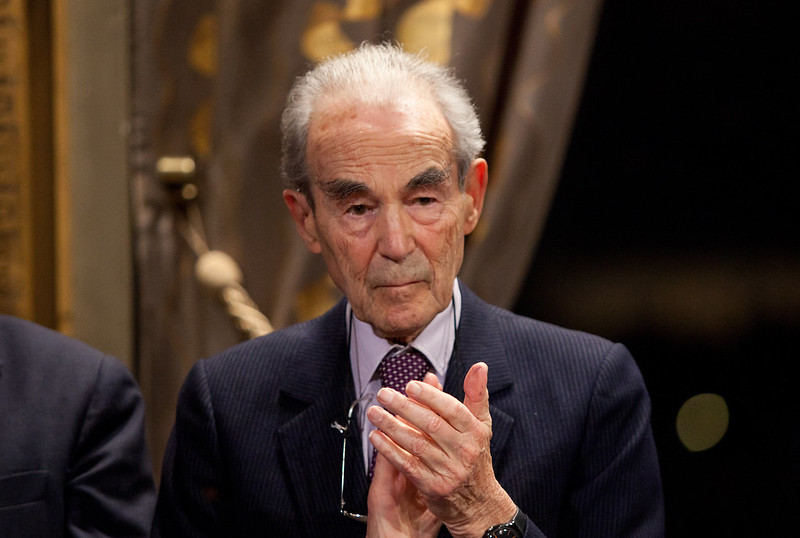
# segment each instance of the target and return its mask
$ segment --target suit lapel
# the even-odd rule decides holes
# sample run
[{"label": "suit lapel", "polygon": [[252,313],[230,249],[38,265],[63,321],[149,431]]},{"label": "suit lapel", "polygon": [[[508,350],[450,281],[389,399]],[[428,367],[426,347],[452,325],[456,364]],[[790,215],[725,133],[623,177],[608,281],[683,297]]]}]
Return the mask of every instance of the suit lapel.
[{"label": "suit lapel", "polygon": [[[300,520],[310,535],[338,535],[334,528],[363,534],[363,524],[348,520],[338,513],[339,492],[341,473],[342,437],[331,425],[335,419],[343,424],[348,407],[355,398],[346,341],[345,302],[341,303],[308,327],[308,333],[298,345],[294,363],[287,371],[286,379],[282,386],[280,405],[297,411],[295,416],[280,428],[278,434],[288,480],[294,489],[294,500]],[[446,374],[445,390],[463,401],[463,378],[473,363],[484,361],[489,367],[488,385],[493,426],[491,449],[494,462],[498,462],[512,431],[514,419],[492,404],[493,395],[510,388],[514,384],[508,355],[490,306],[461,284],[462,308],[456,346]],[[365,513],[368,484],[362,461],[362,452],[357,428],[351,428],[348,446],[345,499],[349,510]],[[319,342],[328,343],[320,347]]]},{"label": "suit lapel", "polygon": [[492,432],[491,449],[493,461],[498,462],[513,429],[514,419],[492,403],[495,395],[512,387],[514,381],[507,349],[501,337],[496,317],[491,311],[493,307],[484,302],[459,281],[462,298],[461,316],[457,336],[456,346],[446,374],[445,390],[463,402],[463,380],[470,367],[477,362],[485,362],[488,366],[488,386],[490,402],[490,411],[492,418]]},{"label": "suit lapel", "polygon": [[[279,429],[278,434],[288,482],[294,489],[294,500],[299,518],[309,535],[331,535],[331,529],[351,526],[350,522],[338,513],[341,471],[342,435],[330,425],[336,420],[343,425],[348,407],[355,398],[346,342],[344,303],[340,304],[309,327],[309,332],[300,344],[281,390],[280,405],[287,410],[296,410],[297,414]],[[363,466],[354,464],[361,458],[361,445],[357,442],[358,428],[353,426],[348,442],[348,505],[351,510],[365,510],[358,501],[366,498],[367,484]],[[364,532],[363,524],[352,522],[355,529]]]}]

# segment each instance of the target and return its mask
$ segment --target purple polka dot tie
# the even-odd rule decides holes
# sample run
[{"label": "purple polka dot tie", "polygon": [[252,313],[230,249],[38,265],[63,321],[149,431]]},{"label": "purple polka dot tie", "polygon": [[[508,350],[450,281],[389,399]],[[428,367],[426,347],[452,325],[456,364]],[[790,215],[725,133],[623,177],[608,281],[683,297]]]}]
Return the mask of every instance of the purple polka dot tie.
[{"label": "purple polka dot tie", "polygon": [[387,356],[381,362],[379,366],[379,370],[382,387],[390,387],[404,394],[406,385],[413,380],[421,380],[430,367],[429,363],[424,354],[413,348],[408,348],[401,352]]},{"label": "purple polka dot tie", "polygon": [[[399,353],[390,354],[381,361],[378,368],[382,387],[388,387],[405,394],[405,387],[411,380],[422,380],[431,367],[424,354],[413,348],[408,348]],[[373,450],[368,472],[369,478],[372,479],[377,451]]]}]

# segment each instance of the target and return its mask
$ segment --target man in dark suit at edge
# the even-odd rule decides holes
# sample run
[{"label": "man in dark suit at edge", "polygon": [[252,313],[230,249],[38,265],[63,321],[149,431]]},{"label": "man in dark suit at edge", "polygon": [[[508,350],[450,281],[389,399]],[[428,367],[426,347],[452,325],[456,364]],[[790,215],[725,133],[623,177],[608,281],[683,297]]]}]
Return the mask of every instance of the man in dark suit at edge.
[{"label": "man in dark suit at edge", "polygon": [[[246,536],[256,534],[316,536],[400,536],[663,537],[663,504],[657,459],[650,426],[649,396],[633,359],[623,345],[527,319],[484,303],[456,278],[463,259],[464,237],[473,231],[481,214],[488,178],[478,118],[468,95],[448,71],[388,45],[362,45],[359,49],[318,65],[295,84],[283,115],[285,202],[309,250],[322,255],[332,279],[347,297],[323,316],[245,343],[195,365],[181,390],[174,430],[166,452],[154,536]],[[423,364],[412,382],[401,377],[411,364]]]},{"label": "man in dark suit at edge", "polygon": [[0,316],[0,534],[3,538],[114,537],[144,538],[149,534],[156,497],[150,461],[145,443],[144,422],[144,401],[135,379],[121,362],[79,341],[31,322],[9,316]]}]

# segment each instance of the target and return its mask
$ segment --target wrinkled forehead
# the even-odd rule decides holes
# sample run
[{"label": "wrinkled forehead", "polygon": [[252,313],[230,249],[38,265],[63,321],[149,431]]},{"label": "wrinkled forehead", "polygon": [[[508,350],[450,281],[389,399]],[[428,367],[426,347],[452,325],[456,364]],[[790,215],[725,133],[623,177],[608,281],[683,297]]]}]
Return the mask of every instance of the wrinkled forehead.
[{"label": "wrinkled forehead", "polygon": [[336,101],[318,110],[310,125],[306,157],[311,174],[326,176],[330,174],[347,173],[353,177],[382,165],[395,166],[400,169],[434,165],[443,166],[453,160],[454,147],[450,128],[436,105],[428,101],[416,99],[389,103],[367,104],[356,101]]},{"label": "wrinkled forehead", "polygon": [[426,132],[452,148],[452,131],[437,102],[427,95],[407,92],[391,99],[364,99],[361,95],[339,94],[320,99],[314,108],[309,123],[308,148],[325,141],[330,141],[330,136],[339,137],[374,131],[387,134],[407,131]]},{"label": "wrinkled forehead", "polygon": [[322,117],[334,115],[339,115],[341,120],[348,118],[342,114],[350,114],[360,111],[378,111],[400,113],[406,116],[411,117],[422,115],[429,117],[431,122],[445,120],[440,106],[430,89],[422,83],[407,80],[404,84],[388,86],[384,84],[379,86],[368,84],[363,87],[355,85],[342,88],[329,90],[317,99],[312,110],[310,121],[312,129],[316,120]]}]

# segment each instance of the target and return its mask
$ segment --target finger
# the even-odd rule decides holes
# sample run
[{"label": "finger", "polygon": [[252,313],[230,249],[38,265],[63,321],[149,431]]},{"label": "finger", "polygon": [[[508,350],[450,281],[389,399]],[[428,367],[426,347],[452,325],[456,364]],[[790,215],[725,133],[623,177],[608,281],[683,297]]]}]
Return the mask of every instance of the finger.
[{"label": "finger", "polygon": [[484,362],[480,362],[473,365],[465,376],[464,383],[464,404],[475,417],[485,424],[491,425],[491,418],[489,410],[489,396],[487,387],[488,377],[488,367]]},{"label": "finger", "polygon": [[435,388],[438,390],[442,391],[443,388],[436,375],[432,372],[427,372],[423,378],[422,382]]},{"label": "finger", "polygon": [[430,385],[439,390],[443,390],[443,387],[439,381],[437,376],[432,372],[428,371],[425,375],[423,382]]},{"label": "finger", "polygon": [[443,393],[426,384],[417,384],[436,395],[445,396],[450,405],[458,409],[460,415],[468,417],[472,428],[461,432],[454,428],[447,420],[447,413],[440,414],[427,406],[390,389],[381,389],[378,394],[378,400],[385,408],[385,416],[376,409],[372,415],[368,414],[371,421],[400,447],[420,460],[432,475],[454,478],[464,469],[464,462],[473,460],[476,452],[480,451],[480,437],[485,434],[485,426],[476,419],[464,405],[451,396]]},{"label": "finger", "polygon": [[[371,406],[367,412],[367,417],[384,437],[402,451],[393,458],[392,453],[384,454],[398,469],[405,469],[405,465],[418,466],[415,462],[410,462],[410,458],[418,460],[426,467],[432,469],[445,464],[447,454],[431,437],[427,435],[405,418],[393,414],[378,406]],[[396,392],[397,398],[404,398],[400,394]],[[373,445],[381,452],[380,447]]]},{"label": "finger", "polygon": [[[465,407],[453,397],[425,383],[415,381],[407,385],[408,397],[392,389],[382,388],[377,394],[377,401],[389,412],[429,435],[446,435],[454,436],[461,432],[448,421],[460,412],[475,424],[475,419]],[[419,394],[415,397],[411,397],[412,394]],[[419,391],[425,394],[420,395]]]},{"label": "finger", "polygon": [[418,460],[394,441],[386,432],[377,429],[370,432],[368,437],[371,444],[378,451],[378,457],[376,457],[376,472],[377,470],[377,461],[381,456],[384,462],[400,472],[410,474],[409,478],[420,475],[422,467]]},{"label": "finger", "polygon": [[398,474],[406,479],[424,496],[437,496],[437,485],[448,483],[453,473],[449,471],[441,464],[435,471],[422,460],[416,457],[395,442],[386,432],[379,430],[373,430],[369,435],[369,440],[378,452],[394,469]]},{"label": "finger", "polygon": [[[403,409],[391,410],[411,420],[414,424],[430,433],[430,427],[439,426],[434,419],[434,414],[440,418],[457,432],[467,432],[475,426],[475,418],[468,408],[451,395],[436,389],[427,384],[412,380],[406,387],[406,393],[410,400],[419,404],[416,408],[410,405]],[[402,408],[403,400],[398,400],[394,405]],[[424,412],[425,408],[432,411],[433,415],[429,412]],[[380,390],[378,396],[380,402]]]}]

